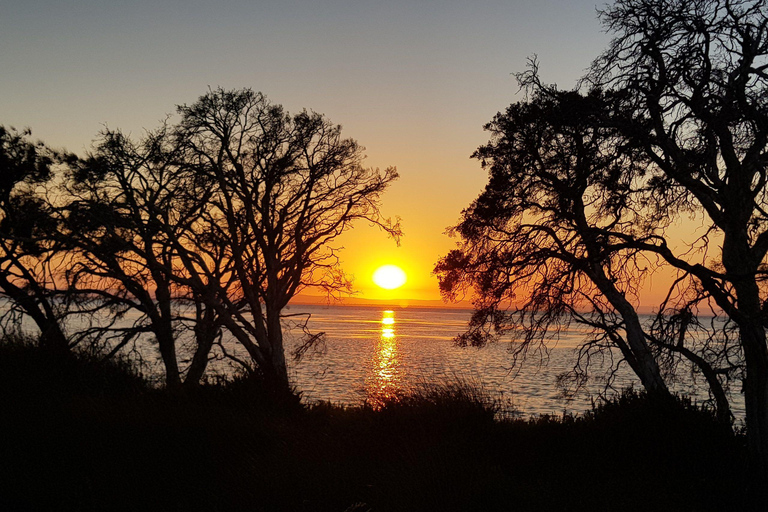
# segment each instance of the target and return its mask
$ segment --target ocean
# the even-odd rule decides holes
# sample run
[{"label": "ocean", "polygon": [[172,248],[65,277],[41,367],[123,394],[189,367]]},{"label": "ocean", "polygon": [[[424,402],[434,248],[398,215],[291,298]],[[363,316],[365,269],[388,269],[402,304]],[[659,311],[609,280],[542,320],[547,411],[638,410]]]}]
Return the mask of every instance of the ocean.
[{"label": "ocean", "polygon": [[[605,391],[605,377],[615,353],[601,360],[596,358],[591,361],[592,377],[580,391],[568,397],[558,385],[558,377],[572,369],[576,361],[576,349],[589,333],[575,325],[565,329],[545,347],[529,353],[526,360],[514,366],[510,349],[512,338],[480,348],[455,346],[454,338],[466,329],[471,311],[455,309],[399,308],[348,306],[291,306],[286,313],[309,319],[307,325],[311,332],[325,332],[325,342],[315,351],[304,355],[300,361],[289,361],[289,375],[307,402],[322,401],[352,405],[373,401],[426,383],[465,380],[480,386],[493,396],[512,406],[518,415],[560,414],[564,412],[580,413],[590,409],[592,401]],[[675,384],[675,391],[690,395],[700,403],[708,398],[689,376],[685,376]],[[612,385],[617,389],[630,386],[640,389],[639,381],[627,366],[623,364]],[[303,331],[295,327],[286,331],[286,344],[289,351],[298,345]],[[740,396],[735,396],[734,407],[739,418]]]},{"label": "ocean", "polygon": [[[292,305],[285,309],[284,334],[290,379],[306,403],[325,401],[345,405],[375,404],[379,400],[426,384],[465,381],[480,387],[520,417],[545,414],[580,413],[590,409],[593,401],[606,391],[606,375],[619,355],[616,351],[590,361],[590,379],[577,393],[566,395],[558,383],[558,377],[571,370],[576,362],[578,347],[590,333],[576,324],[562,329],[546,346],[529,352],[526,359],[515,364],[510,350],[514,337],[481,348],[457,346],[454,342],[456,336],[466,330],[471,310],[403,307]],[[147,340],[138,343],[130,356],[141,361],[145,375],[162,380],[162,366],[154,344]],[[672,385],[673,391],[689,396],[700,404],[708,399],[702,377],[683,371]],[[325,333],[323,341],[296,361],[290,355],[300,344],[304,334],[301,325],[305,322],[310,333]],[[630,386],[640,389],[639,381],[626,365],[622,365],[612,381],[614,391]],[[231,375],[236,369],[233,363],[219,359],[209,365],[209,374]],[[732,409],[738,421],[744,417],[743,396],[734,384],[731,396]],[[244,350],[225,334],[223,342],[228,352],[245,356]],[[76,320],[67,329],[73,333],[82,328]],[[190,352],[183,342],[178,351],[182,357]],[[122,322],[128,325],[135,319],[130,313]],[[27,318],[23,325],[34,332]],[[8,304],[0,304],[0,308],[8,309]]]}]

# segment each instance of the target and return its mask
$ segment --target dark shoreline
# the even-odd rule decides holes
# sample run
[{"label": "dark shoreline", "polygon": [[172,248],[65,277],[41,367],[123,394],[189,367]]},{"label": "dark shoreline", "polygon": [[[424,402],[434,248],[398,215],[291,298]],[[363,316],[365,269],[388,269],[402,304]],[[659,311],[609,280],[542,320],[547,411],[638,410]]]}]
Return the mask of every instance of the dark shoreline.
[{"label": "dark shoreline", "polygon": [[731,434],[706,413],[683,401],[659,403],[631,391],[585,415],[517,420],[497,418],[498,405],[478,390],[456,383],[438,386],[391,401],[378,411],[370,407],[305,406],[295,398],[274,398],[252,379],[206,386],[180,395],[151,388],[127,366],[74,357],[61,359],[29,347],[8,345],[0,347],[0,406],[3,410],[0,437],[0,510],[36,510],[379,511],[416,510],[743,510],[748,508],[743,436]]}]

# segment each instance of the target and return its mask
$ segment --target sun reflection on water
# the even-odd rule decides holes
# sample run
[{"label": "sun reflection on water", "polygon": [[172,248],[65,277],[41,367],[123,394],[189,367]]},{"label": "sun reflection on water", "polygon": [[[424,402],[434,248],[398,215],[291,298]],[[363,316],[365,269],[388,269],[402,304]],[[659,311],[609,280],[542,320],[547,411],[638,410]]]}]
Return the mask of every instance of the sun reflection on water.
[{"label": "sun reflection on water", "polygon": [[382,313],[380,330],[371,366],[371,372],[366,383],[366,393],[370,404],[375,407],[381,407],[387,399],[394,398],[401,389],[403,377],[401,369],[396,331],[395,311],[387,310]]}]

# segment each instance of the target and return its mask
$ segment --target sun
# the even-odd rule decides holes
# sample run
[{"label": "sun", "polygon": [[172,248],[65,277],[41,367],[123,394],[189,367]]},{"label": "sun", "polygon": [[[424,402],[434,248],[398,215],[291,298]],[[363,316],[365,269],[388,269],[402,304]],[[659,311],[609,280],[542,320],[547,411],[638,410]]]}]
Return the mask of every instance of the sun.
[{"label": "sun", "polygon": [[404,271],[399,267],[395,265],[385,265],[378,268],[373,274],[373,281],[380,287],[388,290],[392,290],[400,287],[406,282],[407,277]]}]

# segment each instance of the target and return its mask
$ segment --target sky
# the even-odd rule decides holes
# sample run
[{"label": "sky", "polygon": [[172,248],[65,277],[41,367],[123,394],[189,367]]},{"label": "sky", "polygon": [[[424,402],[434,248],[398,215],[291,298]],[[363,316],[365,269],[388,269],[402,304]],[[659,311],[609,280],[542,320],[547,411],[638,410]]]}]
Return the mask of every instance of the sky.
[{"label": "sky", "polygon": [[[0,14],[0,125],[31,128],[35,139],[83,155],[104,126],[137,136],[155,127],[180,104],[190,104],[210,88],[253,88],[293,113],[306,108],[323,114],[366,148],[367,167],[396,167],[401,177],[383,196],[382,212],[388,217],[400,217],[405,235],[398,245],[378,230],[361,223],[339,239],[343,269],[354,277],[360,299],[440,300],[433,267],[456,243],[444,234],[485,185],[487,176],[470,154],[489,139],[482,126],[511,103],[522,99],[513,74],[524,71],[529,57],[537,56],[543,81],[570,89],[608,42],[595,11],[605,3],[592,0],[422,1],[293,1],[161,1],[2,0]],[[408,274],[408,282],[396,291],[381,290],[372,281],[373,270],[384,264],[399,264]]]}]

